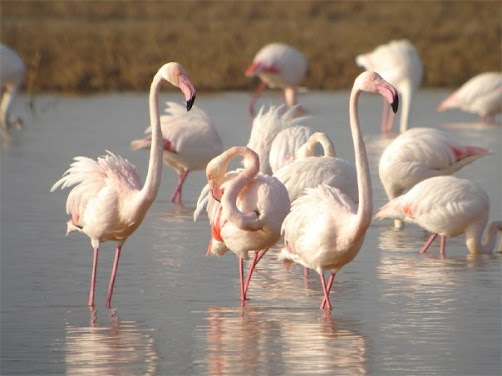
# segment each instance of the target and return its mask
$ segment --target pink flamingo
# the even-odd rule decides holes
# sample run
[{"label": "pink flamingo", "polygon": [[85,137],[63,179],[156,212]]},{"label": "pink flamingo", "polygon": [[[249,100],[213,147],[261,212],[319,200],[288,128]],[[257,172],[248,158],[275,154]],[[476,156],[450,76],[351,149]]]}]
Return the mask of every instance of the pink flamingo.
[{"label": "pink flamingo", "polygon": [[182,66],[174,61],[162,66],[154,76],[150,89],[149,102],[150,118],[152,130],[152,144],[146,179],[143,185],[135,167],[126,160],[110,152],[96,161],[86,157],[78,156],[60,180],[52,186],[51,191],[61,188],[75,186],[69,193],[66,205],[66,212],[72,217],[67,223],[67,233],[74,231],[82,232],[90,238],[94,253],[88,305],[93,307],[99,246],[101,242],[113,241],[118,243],[108,290],[106,305],[110,307],[117,270],[122,247],[127,238],[139,227],[147,211],[155,199],[161,182],[163,141],[160,126],[158,103],[158,95],[163,79],[180,88],[187,102],[187,110],[190,110],[195,99],[196,91]]},{"label": "pink flamingo", "polygon": [[[170,201],[180,204],[182,203],[182,190],[183,184],[190,171],[204,170],[208,162],[213,158],[221,153],[223,148],[222,142],[208,115],[201,109],[194,105],[189,113],[182,106],[174,102],[167,102],[166,115],[161,116],[161,127],[163,138],[163,160],[165,164],[174,168],[177,172],[179,176],[176,187],[170,198]],[[151,141],[151,135],[143,139],[133,140],[130,145],[132,150],[143,149],[150,149]],[[151,126],[144,132],[151,133]]]},{"label": "pink flamingo", "polygon": [[264,46],[255,56],[251,65],[246,69],[245,74],[249,77],[258,76],[262,81],[257,89],[250,102],[248,108],[249,113],[254,117],[254,103],[267,86],[274,88],[282,88],[286,104],[290,107],[297,105],[297,96],[298,88],[307,73],[308,67],[307,61],[303,54],[295,48],[289,45],[282,43],[272,43]]},{"label": "pink flamingo", "polygon": [[444,111],[450,109],[458,108],[467,112],[477,113],[480,117],[481,122],[495,123],[495,115],[502,112],[502,73],[498,72],[486,72],[475,76],[466,82],[457,90],[440,103],[436,111]]},{"label": "pink flamingo", "polygon": [[24,79],[26,67],[21,57],[14,51],[8,47],[0,43],[0,93],[1,97],[0,108],[0,126],[7,128],[12,123],[16,123],[20,128],[22,125],[22,121],[18,118],[11,119],[9,117],[14,100],[22,85]]},{"label": "pink flamingo", "polygon": [[[446,133],[440,130],[432,128],[412,128],[396,137],[386,148],[380,157],[379,166],[379,176],[389,200],[393,199],[407,191],[420,181],[435,176],[450,175],[478,159],[488,154],[488,150],[477,146],[465,145],[450,139]],[[395,220],[393,225],[399,229],[404,224],[399,220]]]},{"label": "pink flamingo", "polygon": [[[329,294],[335,275],[342,267],[355,258],[363,243],[366,231],[371,223],[372,211],[372,192],[368,162],[365,146],[360,128],[357,108],[359,97],[362,92],[377,93],[383,96],[392,106],[393,110],[397,112],[398,102],[398,94],[396,89],[375,72],[363,72],[355,80],[350,97],[350,125],[354,145],[359,205],[338,189],[325,185],[320,185],[316,188],[311,188],[292,203],[291,210],[283,222],[282,231],[284,235],[285,247],[281,251],[279,257],[287,266],[294,262],[315,270],[319,273],[324,293],[321,309],[331,310]],[[330,270],[331,274],[327,284],[324,277],[324,270]]]},{"label": "pink flamingo", "polygon": [[[404,132],[408,127],[411,105],[416,91],[421,83],[423,76],[423,66],[417,50],[409,41],[404,39],[393,41],[379,46],[372,51],[356,56],[356,64],[367,70],[376,71],[385,79],[392,84],[398,89],[401,99],[402,106],[400,122],[400,133]],[[381,128],[382,133],[391,133],[395,115],[389,112],[388,107],[384,100],[383,104]]]},{"label": "pink flamingo", "polygon": [[[383,206],[375,216],[376,220],[387,218],[396,219],[415,224],[433,233],[419,252],[424,253],[438,234],[441,235],[440,255],[444,258],[446,238],[465,234],[467,247],[470,253],[491,253],[495,245],[497,231],[502,231],[502,221],[495,221],[491,224],[482,242],[483,233],[489,218],[489,198],[485,191],[471,181],[450,176],[440,176],[427,179],[415,185],[409,192],[394,199]],[[498,247],[501,252],[502,247]]]},{"label": "pink flamingo", "polygon": [[[206,202],[211,226],[212,237],[208,247],[208,254],[222,255],[230,249],[238,256],[241,288],[241,302],[244,303],[252,274],[257,264],[269,248],[279,240],[281,225],[290,208],[290,203],[286,189],[276,178],[265,175],[259,174],[259,162],[258,155],[248,147],[238,146],[229,149],[209,162],[206,169],[209,193],[203,190],[194,215],[196,219]],[[245,169],[225,174],[230,161],[239,156],[245,157]],[[245,282],[243,273],[243,260],[248,259],[249,251],[255,251],[254,257],[250,264],[249,271]]]}]

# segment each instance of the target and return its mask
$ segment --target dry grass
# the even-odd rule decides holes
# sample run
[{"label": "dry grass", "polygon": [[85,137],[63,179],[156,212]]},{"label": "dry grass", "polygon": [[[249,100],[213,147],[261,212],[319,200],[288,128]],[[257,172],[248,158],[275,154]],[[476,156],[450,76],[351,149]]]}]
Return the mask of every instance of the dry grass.
[{"label": "dry grass", "polygon": [[163,62],[172,60],[181,61],[199,90],[248,89],[257,84],[243,75],[244,70],[260,47],[272,41],[283,41],[294,45],[304,52],[310,62],[310,74],[304,85],[311,88],[328,89],[348,88],[359,70],[354,63],[355,56],[389,40],[407,38],[416,45],[426,68],[424,87],[455,87],[481,71],[502,70],[502,1],[492,1],[265,1],[0,1],[0,41],[18,50],[32,68],[27,84],[30,90],[75,93],[84,93],[113,90],[147,90],[153,74]]}]

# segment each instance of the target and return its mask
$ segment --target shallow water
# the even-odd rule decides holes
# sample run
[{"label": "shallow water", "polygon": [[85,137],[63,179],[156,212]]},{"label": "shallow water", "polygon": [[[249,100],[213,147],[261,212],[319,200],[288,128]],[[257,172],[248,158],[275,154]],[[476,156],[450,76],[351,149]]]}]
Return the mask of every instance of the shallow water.
[{"label": "shallow water", "polygon": [[[74,155],[96,157],[108,149],[132,161],[145,176],[149,153],[129,151],[129,141],[142,135],[148,121],[146,94],[115,94],[91,97],[56,97],[47,95],[36,98],[32,112],[25,97],[16,103],[16,110],[25,120],[25,130],[14,131],[1,153],[1,375],[51,374],[86,375],[291,375],[307,374],[368,375],[501,375],[501,254],[469,256],[462,236],[448,241],[445,260],[438,257],[438,243],[425,256],[417,252],[429,234],[411,225],[395,231],[389,221],[373,221],[359,255],[337,275],[332,294],[333,311],[329,315],[320,311],[321,287],[315,271],[305,281],[301,267],[294,266],[288,274],[270,252],[260,264],[249,289],[250,300],[244,308],[240,306],[236,256],[230,252],[221,258],[204,256],[210,233],[207,219],[191,220],[196,201],[205,180],[202,171],[189,174],[184,191],[184,208],[167,202],[177,175],[165,166],[159,195],[140,228],[124,244],[114,295],[113,309],[105,309],[106,290],[113,257],[114,243],[102,244],[96,289],[96,308],[92,311],[86,306],[92,255],[89,238],[75,233],[65,238],[66,218],[64,207],[68,191],[52,193],[48,190],[68,167]],[[447,93],[440,91],[420,91],[411,116],[412,125],[439,127],[451,133],[452,137],[491,149],[493,154],[464,168],[457,175],[481,183],[491,198],[491,219],[501,219],[501,163],[502,127],[478,124],[475,116],[459,112],[437,113],[433,109]],[[353,152],[348,123],[348,92],[310,92],[302,94],[300,100],[312,116],[310,123],[315,129],[326,131],[335,144],[338,155],[353,161]],[[212,117],[226,147],[247,142],[251,123],[246,113],[248,92],[198,96],[196,103]],[[360,116],[371,165],[375,210],[387,200],[377,174],[378,157],[390,140],[379,136],[380,98],[361,97]],[[279,103],[276,91],[266,94],[261,103]],[[182,101],[178,93],[162,93],[162,100]]]}]

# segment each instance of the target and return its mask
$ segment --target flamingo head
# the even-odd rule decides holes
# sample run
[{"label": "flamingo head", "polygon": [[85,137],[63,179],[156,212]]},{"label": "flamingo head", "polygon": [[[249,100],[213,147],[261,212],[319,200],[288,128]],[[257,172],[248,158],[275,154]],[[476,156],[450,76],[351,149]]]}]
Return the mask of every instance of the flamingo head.
[{"label": "flamingo head", "polygon": [[390,104],[394,113],[396,113],[398,108],[399,100],[398,92],[396,88],[391,84],[382,78],[378,73],[370,71],[365,71],[360,74],[355,80],[354,87],[366,92],[378,94],[382,95]]},{"label": "flamingo head", "polygon": [[161,67],[159,72],[163,79],[169,82],[173,85],[180,88],[184,96],[185,100],[187,104],[187,112],[191,109],[196,97],[196,90],[194,86],[190,80],[185,70],[181,64],[174,62],[170,62]]}]

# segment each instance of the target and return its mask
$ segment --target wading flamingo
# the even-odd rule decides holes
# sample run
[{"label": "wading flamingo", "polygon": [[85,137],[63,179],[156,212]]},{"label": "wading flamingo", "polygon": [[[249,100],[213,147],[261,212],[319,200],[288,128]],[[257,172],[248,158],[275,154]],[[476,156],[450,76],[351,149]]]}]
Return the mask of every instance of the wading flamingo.
[{"label": "wading flamingo", "polygon": [[[174,102],[167,102],[166,115],[161,116],[161,127],[163,139],[163,160],[165,164],[170,166],[177,171],[179,178],[175,189],[170,198],[170,201],[180,204],[182,203],[182,188],[185,180],[190,171],[204,170],[208,162],[223,151],[223,147],[222,142],[208,115],[201,109],[194,105],[189,113],[186,111],[183,106]],[[130,145],[132,150],[143,149],[150,149],[151,141],[151,135],[143,139],[133,140]],[[151,133],[151,126],[144,132]]]},{"label": "wading flamingo", "polygon": [[[363,72],[355,80],[350,97],[350,125],[354,145],[359,201],[358,205],[345,194],[338,189],[325,185],[320,185],[316,188],[310,188],[296,200],[292,204],[291,210],[283,222],[282,229],[284,236],[285,247],[281,251],[279,257],[287,266],[294,262],[315,270],[319,273],[324,293],[321,309],[331,310],[329,294],[336,273],[356,256],[362,246],[366,231],[371,223],[372,211],[372,192],[368,162],[365,146],[360,128],[357,108],[359,97],[362,92],[377,93],[383,96],[391,105],[393,110],[397,112],[398,102],[398,92],[392,85],[387,82],[376,72]],[[325,282],[324,270],[329,270],[331,274],[328,283]]]},{"label": "wading flamingo", "polygon": [[160,126],[158,103],[158,95],[163,79],[180,88],[187,103],[187,111],[191,108],[195,99],[196,91],[182,66],[174,61],[162,66],[155,75],[151,84],[149,99],[150,118],[152,130],[152,144],[147,175],[143,186],[136,168],[126,160],[110,152],[96,161],[86,157],[78,156],[60,180],[52,186],[51,191],[61,188],[75,186],[69,193],[66,205],[66,212],[72,217],[67,223],[67,233],[74,231],[82,232],[90,238],[94,253],[88,305],[93,307],[99,246],[101,242],[113,241],[118,243],[108,290],[106,305],[110,307],[121,249],[126,240],[140,225],[147,211],[155,199],[161,182],[163,142]]},{"label": "wading flamingo", "polygon": [[[433,128],[412,128],[396,137],[386,148],[381,155],[379,163],[379,176],[389,200],[393,199],[407,191],[420,181],[435,176],[450,175],[478,159],[488,154],[489,150],[476,146],[465,145],[453,140],[443,131]],[[404,224],[399,220],[395,220],[393,225],[399,229]]]},{"label": "wading flamingo", "polygon": [[[376,220],[387,218],[396,219],[415,224],[433,233],[419,252],[424,253],[438,234],[441,235],[440,255],[444,258],[446,238],[465,234],[467,247],[470,253],[491,253],[495,245],[497,232],[502,230],[502,221],[495,221],[491,223],[482,241],[483,235],[489,216],[489,198],[485,191],[471,181],[450,176],[440,176],[427,179],[417,184],[407,193],[392,200],[383,206],[375,216]],[[500,252],[502,248],[502,242],[499,247]]]},{"label": "wading flamingo", "polygon": [[[423,66],[417,50],[407,39],[402,40],[396,40],[379,46],[372,51],[356,56],[356,64],[364,69],[378,72],[382,77],[397,88],[399,92],[401,104],[400,127],[400,134],[408,128],[411,105],[415,94],[423,78]],[[394,114],[390,112],[385,100],[383,104],[382,114],[381,129],[382,133],[391,133],[394,120]]]},{"label": "wading flamingo", "polygon": [[22,127],[22,121],[17,117],[9,117],[14,100],[22,85],[25,74],[25,65],[21,57],[14,51],[8,47],[0,43],[0,94],[1,98],[0,107],[0,126],[7,128],[12,124],[16,124],[20,127]]},{"label": "wading flamingo", "polygon": [[436,111],[443,111],[457,108],[464,111],[479,114],[481,122],[495,123],[495,116],[502,111],[502,73],[498,72],[486,72],[475,76],[466,82],[457,90],[440,103]]},{"label": "wading flamingo", "polygon": [[[274,88],[279,88],[283,90],[286,104],[290,107],[297,105],[297,96],[298,88],[307,73],[308,67],[307,61],[304,55],[294,47],[283,43],[272,43],[264,46],[255,56],[252,63],[245,71],[245,75],[249,77],[259,76],[261,82],[251,100],[248,107],[249,114],[254,117],[254,105],[257,99],[267,86]],[[295,109],[302,113],[301,107],[297,106]]]},{"label": "wading flamingo", "polygon": [[[198,216],[207,200],[207,210],[211,225],[212,236],[208,248],[208,253],[221,256],[230,249],[238,256],[241,291],[241,302],[244,303],[252,274],[257,264],[269,248],[275,244],[280,238],[281,223],[291,208],[286,188],[276,178],[265,175],[259,173],[259,162],[258,155],[248,147],[237,146],[229,149],[209,162],[206,169],[209,193],[203,190],[194,215],[194,219]],[[225,174],[229,163],[235,158],[241,156],[245,158],[245,168]],[[249,251],[255,251],[254,257],[250,264],[246,281],[244,281],[243,260],[247,260]]]}]

